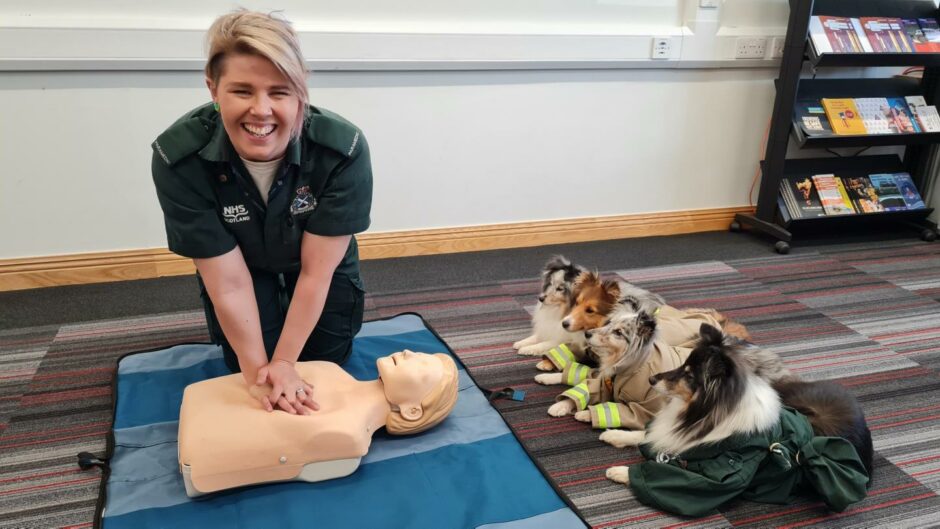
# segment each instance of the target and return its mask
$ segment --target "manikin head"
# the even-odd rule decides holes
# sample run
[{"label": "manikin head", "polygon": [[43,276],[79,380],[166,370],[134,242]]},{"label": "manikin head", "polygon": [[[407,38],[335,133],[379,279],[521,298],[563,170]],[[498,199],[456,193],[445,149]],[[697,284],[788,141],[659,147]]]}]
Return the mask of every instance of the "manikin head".
[{"label": "manikin head", "polygon": [[440,353],[435,354],[419,353],[405,350],[377,360],[379,376],[383,382],[386,399],[392,405],[392,410],[387,419],[386,429],[390,434],[403,435],[421,432],[438,424],[447,416],[456,403],[458,384],[456,363],[449,355]]}]

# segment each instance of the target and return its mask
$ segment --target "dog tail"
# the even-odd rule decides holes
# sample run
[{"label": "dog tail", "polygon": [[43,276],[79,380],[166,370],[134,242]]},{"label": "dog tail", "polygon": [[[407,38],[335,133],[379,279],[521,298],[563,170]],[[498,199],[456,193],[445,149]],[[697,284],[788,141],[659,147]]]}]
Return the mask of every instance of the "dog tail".
[{"label": "dog tail", "polygon": [[867,425],[863,412],[856,399],[843,387],[829,381],[805,382],[791,379],[780,381],[774,385],[784,405],[792,407],[807,417],[813,429],[815,435],[845,438],[854,446],[869,475],[872,476],[873,445],[870,431]]},{"label": "dog tail", "polygon": [[732,336],[741,340],[751,342],[751,336],[744,325],[731,319],[714,309],[696,308],[685,308],[684,311],[688,313],[702,313],[707,314],[714,318],[719,324],[723,333],[726,335]]}]

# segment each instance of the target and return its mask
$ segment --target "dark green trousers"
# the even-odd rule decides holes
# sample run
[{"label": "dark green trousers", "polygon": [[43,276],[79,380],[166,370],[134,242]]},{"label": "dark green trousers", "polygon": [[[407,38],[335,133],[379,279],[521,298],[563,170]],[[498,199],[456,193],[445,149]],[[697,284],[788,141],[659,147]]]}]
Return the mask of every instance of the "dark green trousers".
[{"label": "dark green trousers", "polygon": [[[358,277],[352,278],[344,274],[334,274],[322,314],[300,353],[299,361],[322,360],[343,364],[352,352],[352,339],[361,328],[364,306],[364,292]],[[298,273],[288,273],[281,275],[261,270],[251,270],[251,274],[258,308],[264,345],[269,360],[272,356],[282,330],[287,311],[298,277]],[[200,294],[204,305],[209,333],[212,341],[222,347],[226,364],[232,372],[240,372],[237,357],[219,325],[212,302],[200,277],[199,280]]]}]

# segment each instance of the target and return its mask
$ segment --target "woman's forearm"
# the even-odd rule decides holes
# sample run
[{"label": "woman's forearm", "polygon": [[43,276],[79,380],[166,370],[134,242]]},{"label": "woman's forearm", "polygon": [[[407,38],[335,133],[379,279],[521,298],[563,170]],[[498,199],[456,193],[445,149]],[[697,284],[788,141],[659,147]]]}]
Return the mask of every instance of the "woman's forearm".
[{"label": "woman's forearm", "polygon": [[283,329],[274,353],[272,360],[283,360],[291,363],[296,362],[302,349],[321,316],[336,267],[342,259],[349,245],[351,236],[326,237],[305,233],[301,245],[301,270],[288,311]]},{"label": "woman's forearm", "polygon": [[221,256],[205,259],[194,259],[213,305],[215,313],[226,339],[236,354],[243,375],[249,384],[253,384],[258,369],[267,364],[267,358],[262,337],[259,314],[254,292],[252,279],[239,249],[235,248],[230,252]]}]

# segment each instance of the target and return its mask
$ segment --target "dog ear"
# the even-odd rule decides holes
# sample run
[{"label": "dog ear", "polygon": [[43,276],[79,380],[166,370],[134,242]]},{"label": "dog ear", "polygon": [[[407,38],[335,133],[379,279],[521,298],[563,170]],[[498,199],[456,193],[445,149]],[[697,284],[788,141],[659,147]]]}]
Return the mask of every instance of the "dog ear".
[{"label": "dog ear", "polygon": [[656,322],[655,318],[646,312],[640,312],[637,317],[638,329],[637,333],[641,340],[646,341],[652,339],[656,329]]},{"label": "dog ear", "polygon": [[628,307],[635,311],[639,309],[639,300],[634,296],[630,295],[626,295],[618,300],[618,303],[626,307]]},{"label": "dog ear", "polygon": [[701,344],[707,346],[721,346],[723,339],[722,331],[707,323],[702,323],[700,329]]},{"label": "dog ear", "polygon": [[574,284],[575,287],[581,288],[590,283],[595,283],[599,282],[598,273],[590,271],[584,271],[578,275],[575,279]]},{"label": "dog ear", "polygon": [[721,378],[719,379],[727,378],[732,374],[734,367],[733,363],[724,354],[712,354],[705,362],[704,369],[706,377],[712,379]]},{"label": "dog ear", "polygon": [[551,272],[569,267],[571,265],[570,261],[561,255],[553,255],[547,262],[544,267],[545,271]]},{"label": "dog ear", "polygon": [[603,289],[614,299],[618,298],[621,290],[620,288],[620,284],[615,280],[605,280],[602,285]]}]

